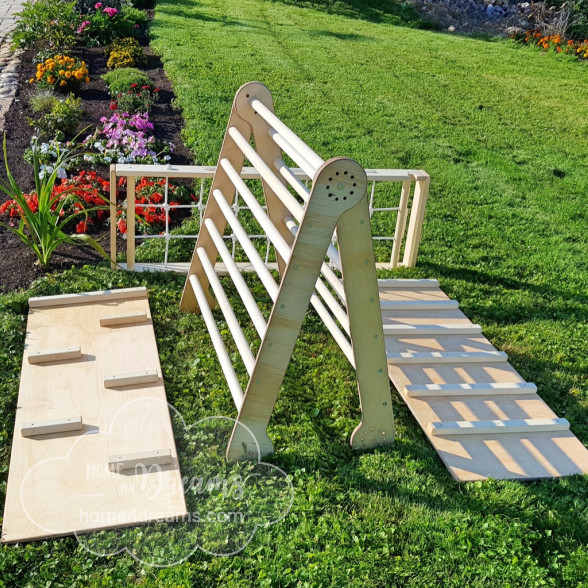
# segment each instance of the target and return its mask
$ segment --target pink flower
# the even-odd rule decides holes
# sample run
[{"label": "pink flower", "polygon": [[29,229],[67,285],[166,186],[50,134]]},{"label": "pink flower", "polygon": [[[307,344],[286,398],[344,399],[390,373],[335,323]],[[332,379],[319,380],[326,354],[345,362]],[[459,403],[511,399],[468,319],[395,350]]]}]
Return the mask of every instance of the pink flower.
[{"label": "pink flower", "polygon": [[119,12],[116,8],[112,7],[106,7],[108,8],[104,8],[103,12],[105,13],[111,18]]},{"label": "pink flower", "polygon": [[99,9],[104,5],[101,2],[97,2],[94,7],[97,11]]},{"label": "pink flower", "polygon": [[78,28],[77,31],[78,34],[81,34],[84,30],[90,23],[89,19],[85,21],[84,20]]}]

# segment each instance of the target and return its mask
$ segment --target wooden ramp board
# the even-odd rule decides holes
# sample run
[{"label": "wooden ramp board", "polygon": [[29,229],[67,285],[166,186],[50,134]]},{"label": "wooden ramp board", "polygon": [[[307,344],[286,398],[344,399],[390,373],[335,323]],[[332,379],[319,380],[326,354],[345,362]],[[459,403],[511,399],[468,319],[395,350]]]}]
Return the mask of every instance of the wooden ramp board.
[{"label": "wooden ramp board", "polygon": [[[527,480],[565,476],[588,472],[588,449],[568,430],[565,419],[560,419],[540,397],[534,384],[525,382],[521,375],[506,361],[496,362],[496,350],[478,329],[467,329],[474,326],[458,307],[442,305],[449,299],[434,281],[415,280],[411,289],[409,280],[379,280],[379,289],[390,379],[408,406],[451,474],[458,481],[482,480],[487,478]],[[484,361],[485,354],[495,361]],[[397,359],[410,357],[409,362]]]},{"label": "wooden ramp board", "polygon": [[[185,517],[186,509],[181,477],[146,290],[142,288],[35,300],[31,306],[28,320],[2,532],[2,542],[17,542],[149,522],[169,517]],[[160,451],[166,452],[166,463],[153,468],[153,460],[145,462],[146,469],[110,471],[109,460],[114,456],[126,456]],[[136,384],[111,389],[104,387],[104,379],[114,374],[155,370],[160,375],[155,382]],[[32,353],[57,347],[81,347],[81,358],[32,364],[27,360]],[[81,417],[82,430],[63,430],[43,435],[25,436],[32,423],[44,424],[66,420],[74,415]],[[130,315],[143,312],[147,320],[114,328],[100,325],[101,317],[116,315]]]}]

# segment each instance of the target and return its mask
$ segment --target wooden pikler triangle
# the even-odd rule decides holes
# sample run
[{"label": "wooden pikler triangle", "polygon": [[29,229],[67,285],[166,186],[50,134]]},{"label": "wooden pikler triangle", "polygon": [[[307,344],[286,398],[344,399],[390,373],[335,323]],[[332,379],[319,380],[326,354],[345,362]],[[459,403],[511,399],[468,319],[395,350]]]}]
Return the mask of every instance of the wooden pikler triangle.
[{"label": "wooden pikler triangle", "polygon": [[[506,354],[496,351],[459,310],[457,302],[448,300],[435,281],[377,280],[372,246],[364,170],[353,160],[341,157],[325,162],[274,114],[271,94],[263,84],[252,82],[241,87],[236,95],[183,294],[180,308],[203,315],[238,411],[237,422],[227,452],[228,458],[244,458],[270,454],[274,450],[266,431],[307,308],[311,303],[357,372],[362,419],[352,436],[351,445],[358,449],[391,445],[395,436],[388,376],[398,389],[453,476],[459,481],[488,478],[529,479],[567,475],[588,471],[588,452],[569,430],[566,419],[558,419],[536,393],[506,361]],[[266,322],[222,238],[228,223],[275,305]],[[274,245],[281,279],[276,283],[230,206],[236,191]],[[219,258],[225,265],[261,341],[255,357],[213,267]],[[211,309],[218,303],[249,377],[244,393]],[[246,158],[261,177],[266,210],[239,174]],[[296,178],[284,160],[284,153],[313,180],[310,190]],[[245,428],[244,424],[258,441],[253,447]],[[332,245],[335,230],[338,248]]]}]

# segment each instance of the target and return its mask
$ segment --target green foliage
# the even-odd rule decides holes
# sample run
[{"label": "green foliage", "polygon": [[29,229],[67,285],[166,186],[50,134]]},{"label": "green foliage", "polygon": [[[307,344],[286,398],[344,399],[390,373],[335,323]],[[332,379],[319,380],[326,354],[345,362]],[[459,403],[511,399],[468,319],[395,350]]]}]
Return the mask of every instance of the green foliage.
[{"label": "green foliage", "polygon": [[12,47],[31,48],[40,44],[45,44],[54,49],[66,49],[72,47],[76,40],[76,31],[80,21],[80,17],[75,8],[76,4],[75,0],[70,2],[63,0],[27,0],[23,5],[23,9],[18,15],[18,21],[12,37]]},{"label": "green foliage", "polygon": [[116,109],[120,112],[126,112],[130,114],[149,112],[156,101],[159,93],[151,90],[152,86],[145,86],[132,88],[126,92],[117,94],[113,98],[112,104],[116,105]]},{"label": "green foliage", "polygon": [[87,24],[80,33],[83,43],[89,46],[103,46],[113,42],[116,39],[127,37],[140,37],[143,33],[142,27],[147,23],[146,14],[142,11],[125,4],[111,17],[106,11],[112,7],[108,6],[100,8],[90,14],[83,16],[86,20]]},{"label": "green foliage", "polygon": [[584,39],[588,38],[588,0],[574,0],[571,22],[568,30],[568,34],[571,38]]},{"label": "green foliage", "polygon": [[135,84],[139,87],[146,86],[146,85],[151,86],[151,82],[148,76],[138,69],[129,67],[130,68],[119,68],[108,72],[101,76],[101,78],[107,85],[110,95],[114,97],[118,94],[126,92]]},{"label": "green foliage", "polygon": [[83,115],[83,109],[81,105],[81,98],[76,98],[72,93],[65,98],[57,95],[50,91],[43,90],[31,96],[30,104],[36,116],[27,120],[35,130],[35,134],[40,137],[45,137],[49,139],[55,138],[60,141],[72,138]]},{"label": "green foliage", "polygon": [[16,227],[11,224],[3,225],[13,233],[28,247],[34,252],[42,268],[49,268],[51,258],[55,250],[62,244],[89,245],[107,259],[107,255],[98,243],[86,235],[67,235],[63,228],[74,219],[96,209],[88,209],[61,216],[68,200],[79,200],[72,190],[55,193],[53,189],[57,180],[59,169],[67,164],[65,155],[58,154],[57,162],[53,171],[40,177],[40,167],[36,149],[33,154],[33,165],[35,177],[35,191],[33,196],[24,194],[15,181],[8,166],[5,134],[3,145],[7,182],[0,181],[0,188],[15,204],[19,213],[19,222]]}]

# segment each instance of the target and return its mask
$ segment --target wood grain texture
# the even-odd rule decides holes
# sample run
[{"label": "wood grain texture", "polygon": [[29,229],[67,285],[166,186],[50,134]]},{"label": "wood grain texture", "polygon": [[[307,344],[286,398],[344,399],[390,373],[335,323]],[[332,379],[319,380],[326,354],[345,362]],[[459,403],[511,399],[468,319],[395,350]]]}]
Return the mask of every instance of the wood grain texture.
[{"label": "wood grain texture", "polygon": [[[149,305],[144,292],[142,298],[119,298],[114,290],[115,297],[83,296],[91,302],[70,306],[40,306],[30,309],[28,320],[2,531],[2,542],[23,541],[111,527],[112,515],[126,524],[139,524],[159,517],[162,511],[172,517],[185,515],[186,508],[172,427],[162,378],[150,385],[112,390],[103,388],[104,377],[109,374],[161,369],[151,321],[123,328],[105,329],[98,324],[101,316],[117,313],[149,312]],[[171,447],[173,455],[172,463],[140,476],[114,474],[108,470],[108,456],[162,449]],[[29,350],[54,346],[57,340],[68,346],[75,341],[83,350],[82,358],[76,362],[30,365],[27,360]],[[83,430],[27,438],[21,435],[22,424],[58,419],[78,414],[83,418]]]},{"label": "wood grain texture", "polygon": [[[588,473],[588,451],[570,430],[534,432],[528,427],[522,432],[485,433],[443,436],[431,434],[431,423],[466,421],[511,421],[533,419],[557,419],[556,415],[539,396],[534,385],[527,383],[507,361],[500,363],[453,363],[388,364],[388,372],[391,380],[451,474],[458,481],[482,480],[487,478],[528,480]],[[482,334],[460,335],[403,334],[398,336],[385,334],[386,349],[389,354],[496,352],[495,348]],[[382,310],[383,325],[472,325],[468,318],[457,308],[448,311],[432,310]],[[380,284],[380,298],[388,300],[449,300],[440,288],[425,287],[416,280],[414,289],[408,288],[406,281],[397,289],[392,280]]]},{"label": "wood grain texture", "polygon": [[[336,158],[325,163],[319,170],[314,180],[312,192],[301,224],[298,230],[290,258],[280,285],[280,289],[268,322],[266,334],[261,343],[254,370],[251,376],[227,452],[229,459],[253,457],[259,451],[262,456],[273,452],[273,446],[266,432],[267,426],[302,323],[333,233],[340,215],[357,204],[362,198],[364,192],[354,190],[352,176],[362,170],[356,162],[343,158]],[[344,187],[335,194],[332,187],[334,178],[339,178]],[[250,430],[255,437],[258,446],[251,448]],[[250,431],[239,425],[244,424]]]}]

